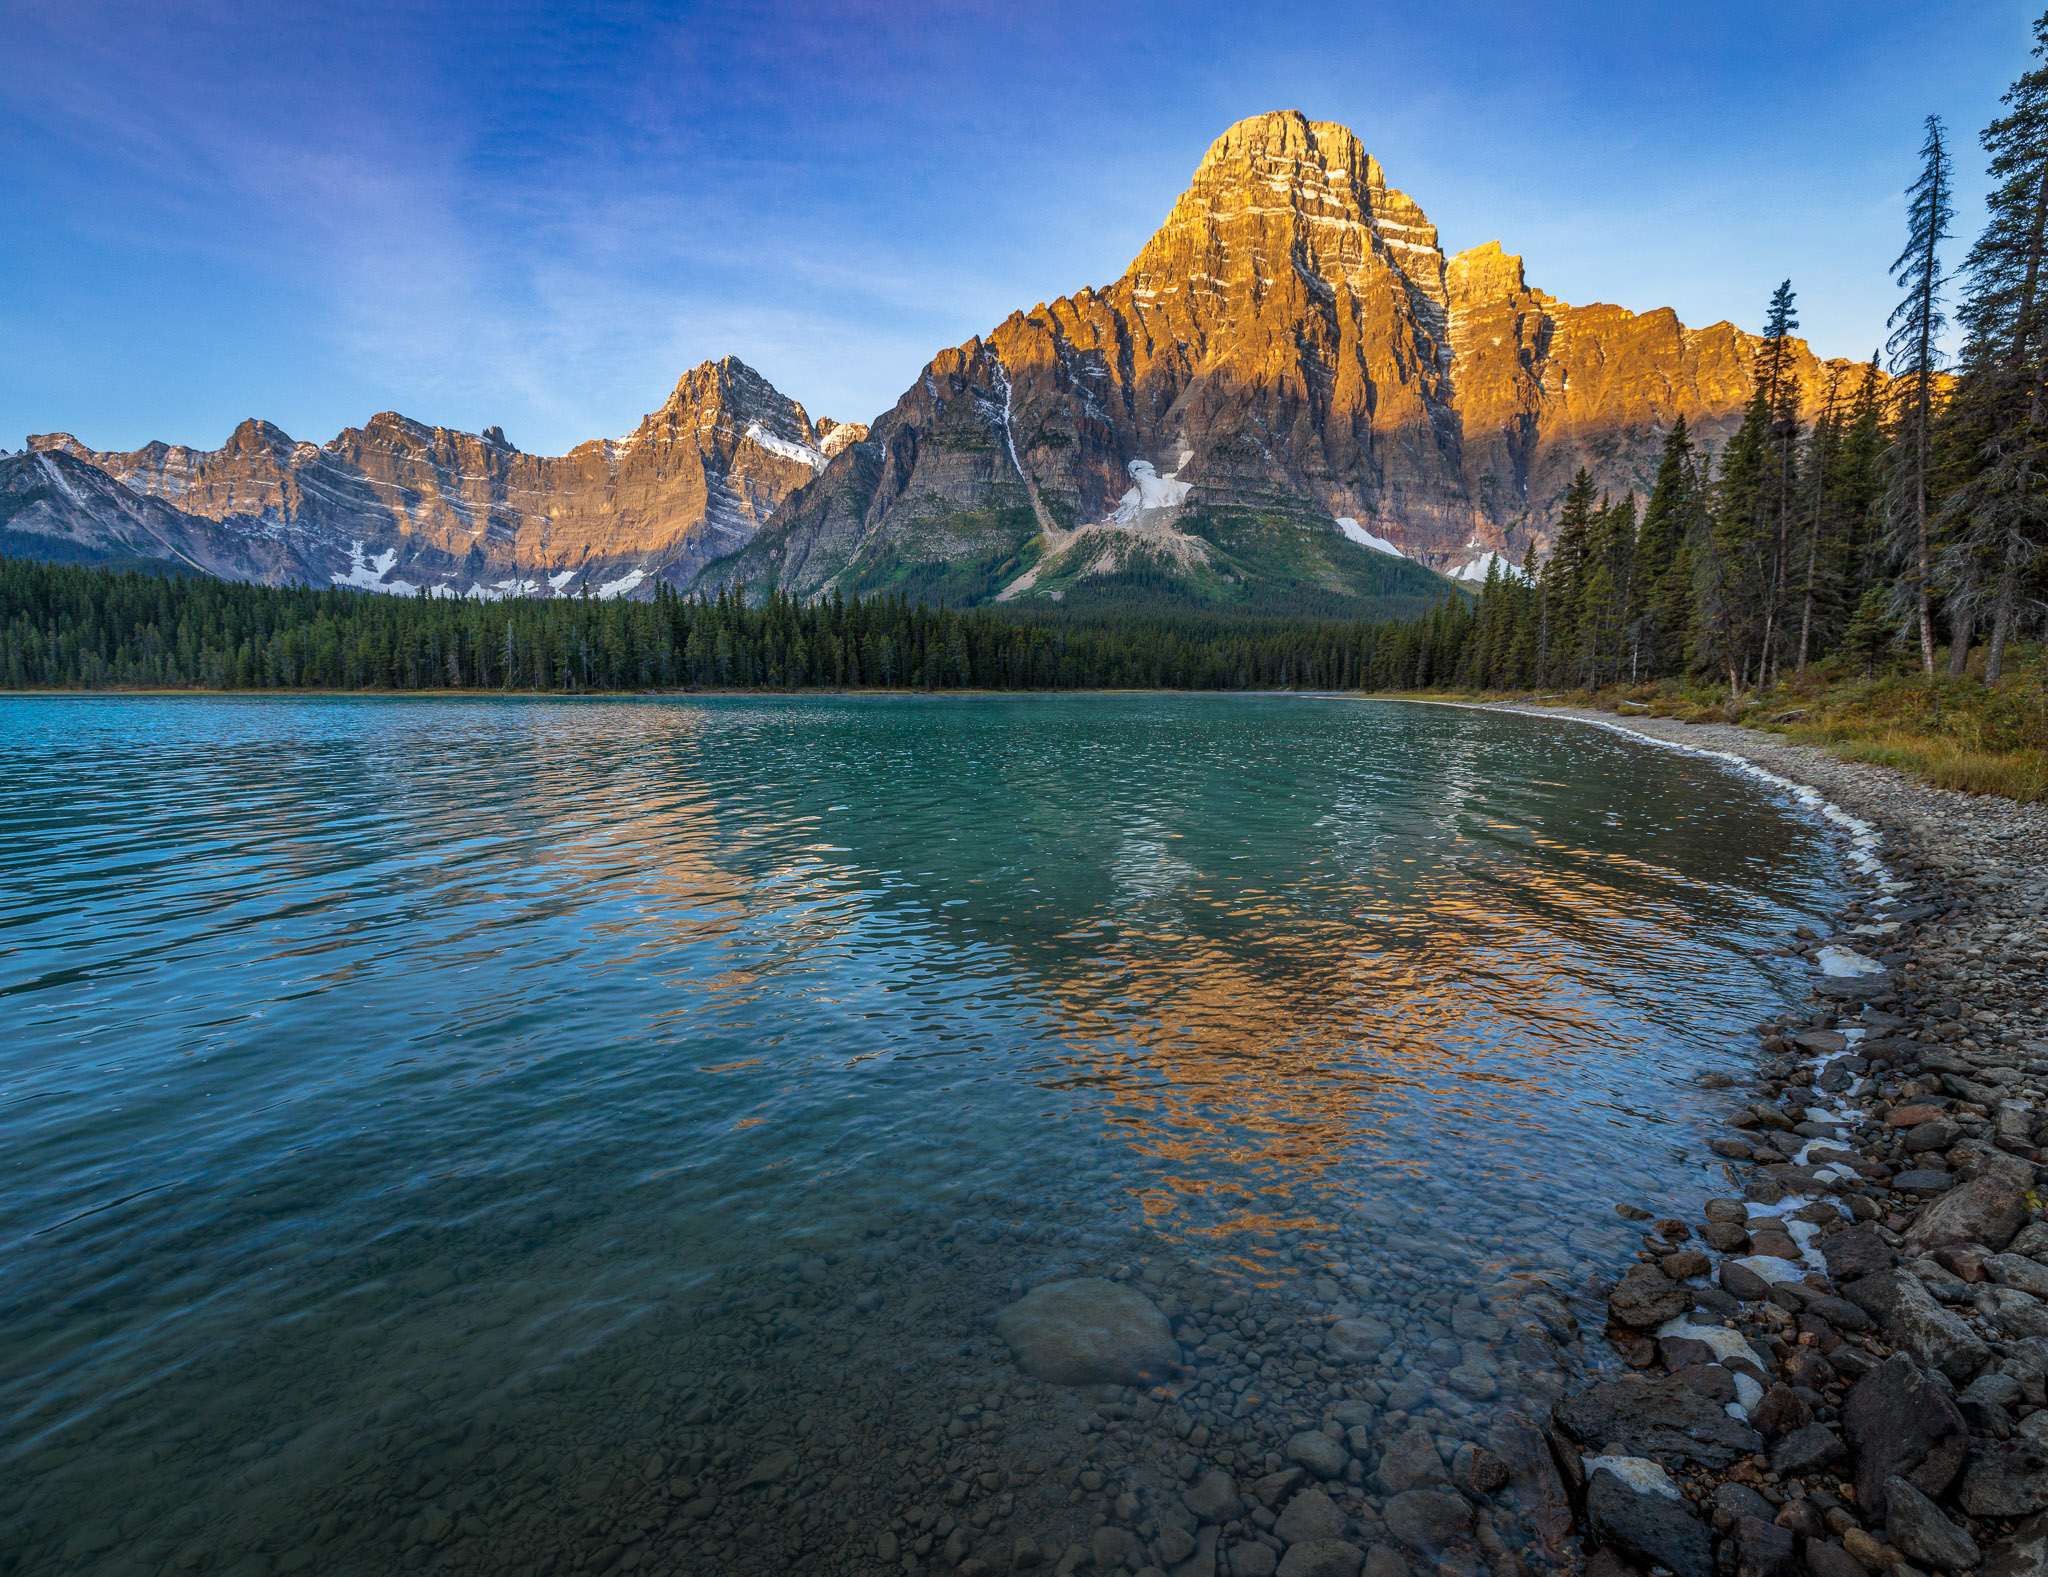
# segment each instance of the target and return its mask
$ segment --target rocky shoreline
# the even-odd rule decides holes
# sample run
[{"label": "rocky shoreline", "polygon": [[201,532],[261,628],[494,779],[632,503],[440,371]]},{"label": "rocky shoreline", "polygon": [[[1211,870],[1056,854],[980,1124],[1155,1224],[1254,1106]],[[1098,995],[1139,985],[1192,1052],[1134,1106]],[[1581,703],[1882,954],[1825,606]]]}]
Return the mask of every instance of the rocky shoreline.
[{"label": "rocky shoreline", "polygon": [[[2048,902],[2048,812],[1931,788],[1744,729],[1634,717],[1620,725],[1649,739],[1732,756],[1818,793],[1869,827],[1854,896],[1827,937],[1802,930],[1777,950],[1813,961],[1813,993],[1802,1008],[1761,1026],[1757,1087],[1709,1146],[1727,1162],[1728,1197],[1710,1200],[1697,1224],[1617,1205],[1646,1229],[1637,1262],[1608,1290],[1608,1338],[1632,1373],[1581,1389],[1553,1410],[1550,1443],[1592,1539],[1591,1571],[1776,1577],[2048,1572],[2048,1228],[2037,1183],[2048,1133],[2048,1000],[2041,934]],[[1515,711],[1617,727],[1612,715],[1515,707]]]}]

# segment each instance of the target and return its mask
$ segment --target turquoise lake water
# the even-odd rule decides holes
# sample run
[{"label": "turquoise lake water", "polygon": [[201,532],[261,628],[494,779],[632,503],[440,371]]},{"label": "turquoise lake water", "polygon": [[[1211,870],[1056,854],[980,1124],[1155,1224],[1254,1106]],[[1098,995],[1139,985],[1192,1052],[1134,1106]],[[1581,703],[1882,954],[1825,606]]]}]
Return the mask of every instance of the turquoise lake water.
[{"label": "turquoise lake water", "polygon": [[[1432,1374],[1427,1308],[1525,1276],[1568,1290],[1634,1251],[1615,1200],[1677,1206],[1717,1189],[1695,1141],[1719,1107],[1697,1072],[1738,1065],[1743,1031],[1802,989],[1752,950],[1838,899],[1840,855],[1824,826],[1750,780],[1597,730],[1459,710],[1320,697],[1123,697],[600,701],[0,698],[0,1572],[867,1569],[868,1530],[922,1478],[948,1475],[961,1395],[1064,1406],[1023,1386],[988,1317],[1041,1279],[1135,1269],[1213,1326],[1233,1292],[1251,1306],[1410,1310],[1415,1334],[1381,1380]],[[1018,1424],[1019,1483],[1053,1477],[1064,1459]],[[778,1441],[796,1464],[764,1489],[736,1477]],[[1025,1526],[1031,1493],[975,1527]]]}]

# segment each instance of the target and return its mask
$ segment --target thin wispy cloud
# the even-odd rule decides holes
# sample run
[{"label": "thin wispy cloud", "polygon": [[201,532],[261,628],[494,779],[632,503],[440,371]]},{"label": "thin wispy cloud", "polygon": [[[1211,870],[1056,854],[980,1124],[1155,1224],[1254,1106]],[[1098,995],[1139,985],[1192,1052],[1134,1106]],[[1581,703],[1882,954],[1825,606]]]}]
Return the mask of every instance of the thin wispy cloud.
[{"label": "thin wispy cloud", "polygon": [[[529,6],[288,8],[98,5],[65,15],[0,5],[18,63],[0,89],[0,194],[39,224],[0,240],[0,435],[64,425],[105,446],[162,437],[213,444],[239,416],[262,413],[317,438],[384,407],[462,427],[500,421],[523,446],[549,450],[628,429],[697,360],[738,353],[820,413],[865,418],[887,407],[932,353],[1041,300],[1114,279],[1170,205],[1208,141],[1238,116],[1289,106],[1352,125],[1456,247],[1496,238],[1527,256],[1532,280],[1566,299],[1676,308],[1689,323],[1754,319],[1776,279],[1794,277],[1806,330],[1826,353],[1865,355],[1889,304],[1888,263],[1920,116],[1934,108],[1969,129],[1990,113],[2027,28],[2023,7],[1985,3],[1930,43],[1904,4],[1859,8],[1853,35],[1822,59],[1799,52],[1844,17],[1755,5],[1681,19],[1569,5],[1532,19],[1456,4],[1425,20],[1398,9],[1052,5],[615,6],[570,15]],[[1759,49],[1806,60],[1796,95],[1752,66]]]}]

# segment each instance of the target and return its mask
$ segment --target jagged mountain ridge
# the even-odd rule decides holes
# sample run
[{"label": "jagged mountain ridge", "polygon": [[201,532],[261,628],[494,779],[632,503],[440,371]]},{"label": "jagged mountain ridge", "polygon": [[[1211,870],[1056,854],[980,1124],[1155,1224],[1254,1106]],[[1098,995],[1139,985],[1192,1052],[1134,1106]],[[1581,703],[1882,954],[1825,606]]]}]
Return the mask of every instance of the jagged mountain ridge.
[{"label": "jagged mountain ridge", "polygon": [[[860,423],[812,422],[804,408],[734,357],[687,372],[665,404],[623,439],[587,441],[559,458],[523,454],[496,427],[471,435],[385,412],[321,445],[297,441],[267,421],[246,420],[218,451],[154,443],[129,453],[91,451],[68,433],[32,436],[29,455],[0,460],[0,496],[14,501],[1,523],[11,551],[33,551],[39,541],[66,557],[128,557],[141,542],[154,541],[182,562],[236,578],[336,583],[401,593],[421,589],[490,597],[582,591],[619,596],[660,581],[687,585],[703,565],[744,546],[785,496],[867,432]],[[63,458],[71,494],[33,463]],[[77,473],[98,472],[135,503]]]},{"label": "jagged mountain ridge", "polygon": [[[1546,547],[1567,481],[1583,463],[1610,492],[1646,491],[1665,432],[1680,414],[1710,443],[1732,432],[1751,393],[1754,337],[1726,323],[1688,331],[1669,308],[1638,315],[1608,304],[1574,308],[1526,284],[1520,260],[1492,243],[1447,257],[1420,206],[1394,188],[1349,129],[1284,111],[1239,122],[1214,143],[1166,221],[1116,283],[1042,304],[935,358],[870,435],[788,499],[765,531],[702,584],[771,578],[800,593],[949,579],[956,595],[1025,598],[1062,594],[1137,566],[1180,577],[1212,601],[1262,575],[1338,591],[1378,541],[1414,561],[1452,571]],[[1829,370],[1793,341],[1794,367],[1811,404]]]}]

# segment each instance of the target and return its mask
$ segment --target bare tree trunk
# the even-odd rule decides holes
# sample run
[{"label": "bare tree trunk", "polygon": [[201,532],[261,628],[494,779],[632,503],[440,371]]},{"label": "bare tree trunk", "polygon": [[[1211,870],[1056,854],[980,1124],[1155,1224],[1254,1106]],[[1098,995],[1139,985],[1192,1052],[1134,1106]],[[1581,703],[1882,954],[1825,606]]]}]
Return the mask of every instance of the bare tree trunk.
[{"label": "bare tree trunk", "polygon": [[2008,559],[2001,571],[1991,633],[1986,649],[1985,682],[1987,687],[1996,686],[2001,676],[2004,651],[2010,632],[2016,602],[2017,567]]},{"label": "bare tree trunk", "polygon": [[1815,584],[1819,523],[1817,517],[1810,542],[1795,673],[1802,674],[1808,663],[1815,597]]},{"label": "bare tree trunk", "polygon": [[1976,623],[1975,612],[1973,608],[1951,616],[1952,640],[1948,663],[1948,673],[1950,677],[1961,677],[1965,674]]}]

